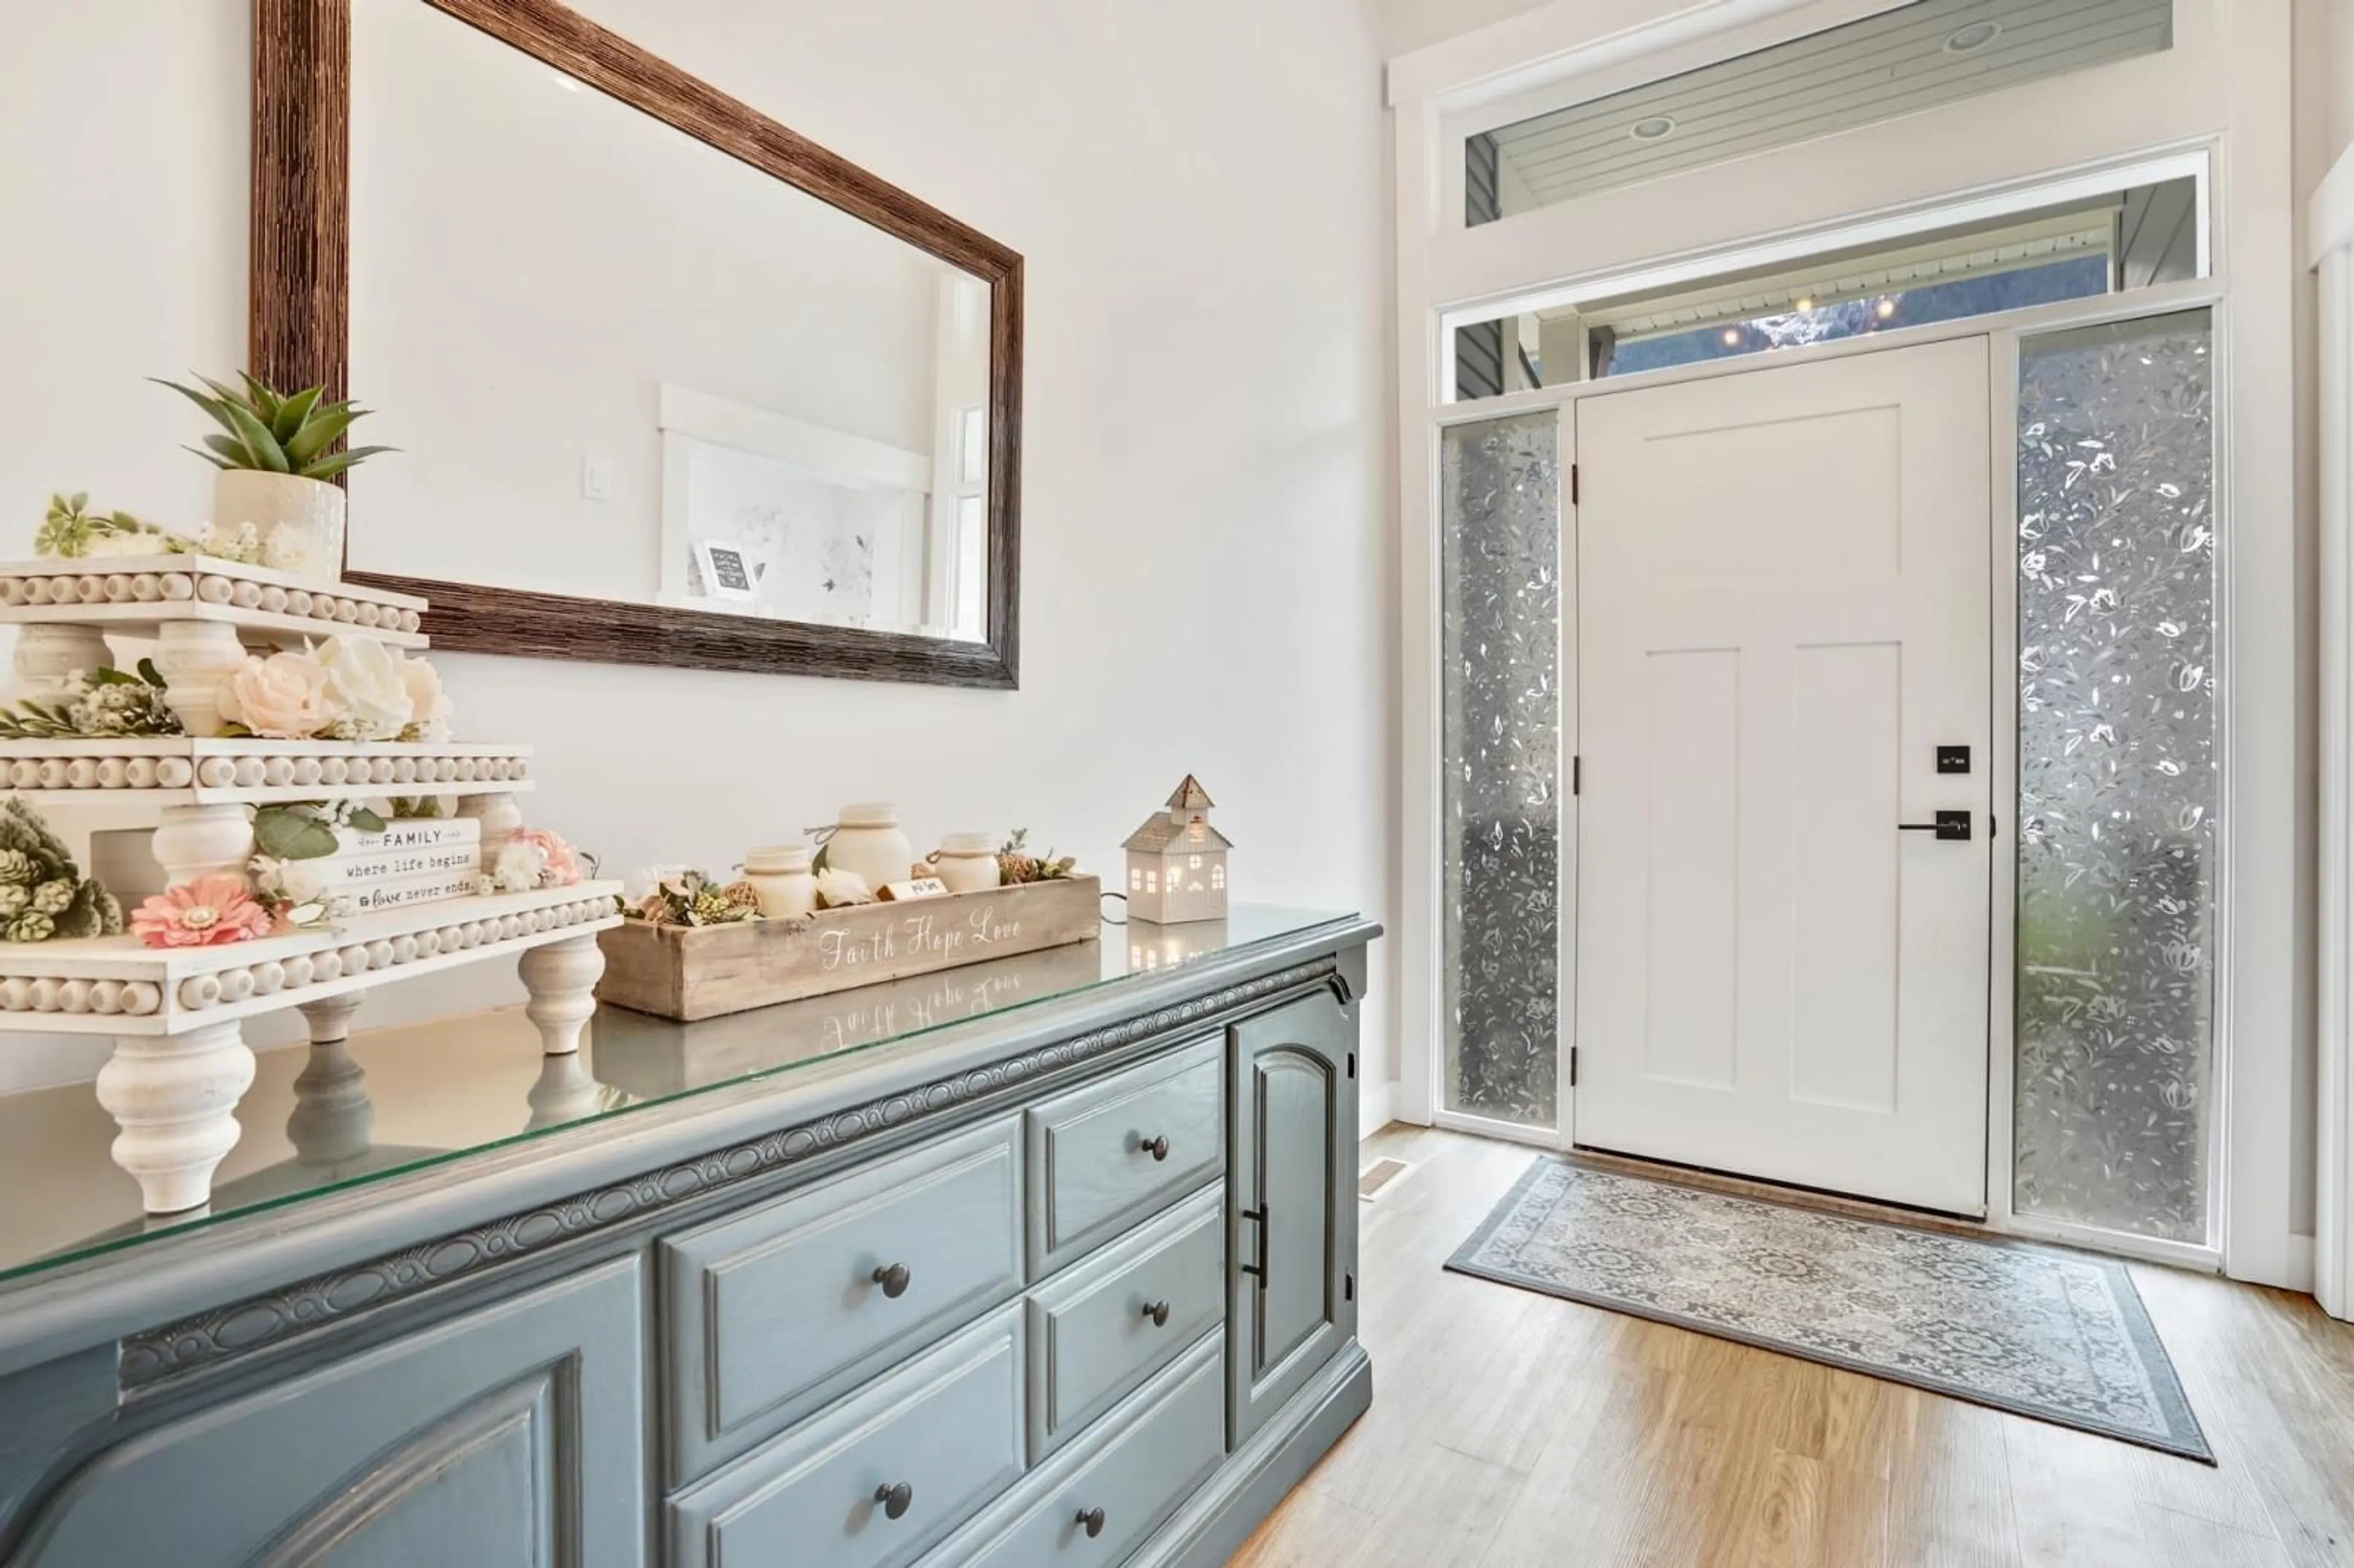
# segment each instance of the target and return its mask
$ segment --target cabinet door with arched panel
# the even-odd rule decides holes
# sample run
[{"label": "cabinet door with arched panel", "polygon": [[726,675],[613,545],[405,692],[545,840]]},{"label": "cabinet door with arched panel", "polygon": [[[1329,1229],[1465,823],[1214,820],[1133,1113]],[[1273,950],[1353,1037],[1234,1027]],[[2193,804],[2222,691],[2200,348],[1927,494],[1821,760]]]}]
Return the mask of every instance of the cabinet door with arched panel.
[{"label": "cabinet door with arched panel", "polygon": [[1354,1022],[1334,995],[1320,991],[1234,1025],[1230,1032],[1233,1154],[1230,1188],[1235,1207],[1228,1331],[1229,1443],[1237,1446],[1355,1335],[1356,1202],[1353,1188],[1358,1097]]}]

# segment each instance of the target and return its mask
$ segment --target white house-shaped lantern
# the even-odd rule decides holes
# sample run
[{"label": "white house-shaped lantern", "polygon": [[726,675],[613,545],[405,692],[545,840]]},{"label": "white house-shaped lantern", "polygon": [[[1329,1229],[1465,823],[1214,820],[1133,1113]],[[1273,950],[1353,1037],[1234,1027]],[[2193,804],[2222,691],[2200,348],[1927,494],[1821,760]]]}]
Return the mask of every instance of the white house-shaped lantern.
[{"label": "white house-shaped lantern", "polygon": [[1162,924],[1224,918],[1228,911],[1227,853],[1232,844],[1206,818],[1213,802],[1197,780],[1189,773],[1170,798],[1166,809],[1149,819],[1124,842],[1128,873],[1128,906],[1131,916]]}]

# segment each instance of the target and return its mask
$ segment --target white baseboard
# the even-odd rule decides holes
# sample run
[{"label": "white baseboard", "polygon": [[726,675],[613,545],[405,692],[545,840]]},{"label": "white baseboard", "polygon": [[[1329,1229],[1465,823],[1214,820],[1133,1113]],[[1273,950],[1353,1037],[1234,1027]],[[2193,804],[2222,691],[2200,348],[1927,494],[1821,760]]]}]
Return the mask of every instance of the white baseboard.
[{"label": "white baseboard", "polygon": [[1360,1140],[1378,1131],[1394,1119],[1396,1085],[1394,1080],[1364,1084],[1360,1096]]}]

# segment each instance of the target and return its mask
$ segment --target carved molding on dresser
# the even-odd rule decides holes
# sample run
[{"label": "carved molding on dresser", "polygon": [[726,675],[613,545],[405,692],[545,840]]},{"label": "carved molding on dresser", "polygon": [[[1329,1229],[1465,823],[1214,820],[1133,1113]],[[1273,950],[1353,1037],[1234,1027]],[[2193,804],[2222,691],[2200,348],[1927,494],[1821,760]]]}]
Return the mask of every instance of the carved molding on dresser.
[{"label": "carved molding on dresser", "polygon": [[[0,1285],[0,1564],[328,1563],[445,1559],[451,1540],[511,1560],[628,1568],[756,1560],[780,1541],[822,1564],[1220,1563],[1370,1401],[1370,1367],[1355,1338],[1356,1019],[1369,923],[1320,917],[1289,931],[800,1070],[745,1077],[604,1124],[594,1122]],[[688,1055],[714,1027],[758,1028],[751,1015],[673,1028]]]}]

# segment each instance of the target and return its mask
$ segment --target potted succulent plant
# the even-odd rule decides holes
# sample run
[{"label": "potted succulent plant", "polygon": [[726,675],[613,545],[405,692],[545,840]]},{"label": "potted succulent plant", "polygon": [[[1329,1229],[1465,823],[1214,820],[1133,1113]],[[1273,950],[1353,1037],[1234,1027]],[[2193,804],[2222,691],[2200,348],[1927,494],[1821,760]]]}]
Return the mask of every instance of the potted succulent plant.
[{"label": "potted succulent plant", "polygon": [[329,585],[338,580],[344,558],[346,495],[334,479],[365,458],[393,449],[374,446],[333,450],[355,420],[367,412],[348,401],[327,401],[319,387],[284,396],[249,374],[240,373],[242,390],[199,376],[207,392],[172,382],[160,382],[192,400],[222,428],[204,438],[204,450],[191,449],[217,467],[213,526],[229,535],[250,523],[263,540],[263,565]]}]

